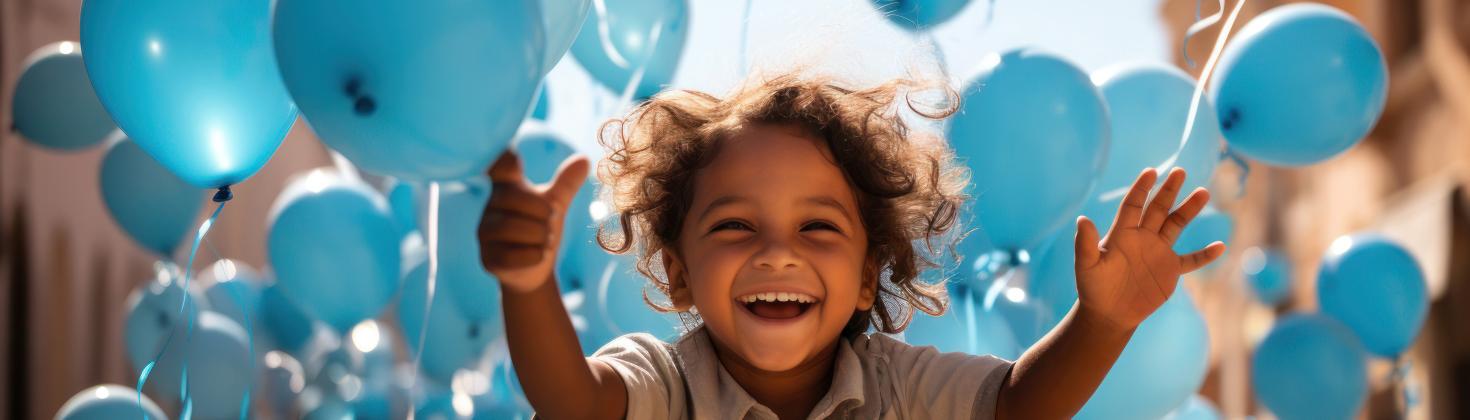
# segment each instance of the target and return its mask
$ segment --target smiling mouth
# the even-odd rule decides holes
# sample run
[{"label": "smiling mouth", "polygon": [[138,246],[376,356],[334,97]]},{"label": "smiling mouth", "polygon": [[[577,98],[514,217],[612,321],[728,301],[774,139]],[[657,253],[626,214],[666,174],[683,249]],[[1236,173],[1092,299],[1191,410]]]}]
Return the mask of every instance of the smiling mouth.
[{"label": "smiling mouth", "polygon": [[795,318],[802,315],[817,303],[817,299],[808,295],[797,293],[787,293],[768,292],[746,295],[736,300],[751,314],[759,318],[774,320],[783,320]]}]

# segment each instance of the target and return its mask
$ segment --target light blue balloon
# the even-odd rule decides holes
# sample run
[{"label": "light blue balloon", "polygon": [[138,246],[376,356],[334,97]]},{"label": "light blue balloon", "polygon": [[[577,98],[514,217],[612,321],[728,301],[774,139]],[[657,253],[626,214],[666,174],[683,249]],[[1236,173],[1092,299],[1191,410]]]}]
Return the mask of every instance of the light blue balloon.
[{"label": "light blue balloon", "polygon": [[201,271],[201,277],[213,278],[214,284],[204,291],[210,309],[227,317],[242,326],[247,326],[246,322],[248,318],[251,329],[262,324],[259,314],[260,304],[265,283],[263,276],[241,261],[222,259]]},{"label": "light blue balloon", "polygon": [[1033,254],[1037,257],[1032,260],[1026,290],[1028,298],[1038,301],[1045,310],[1046,330],[1048,331],[1060,322],[1073,307],[1078,299],[1075,266],[1075,229],[1063,227],[1049,239],[1039,251]]},{"label": "light blue balloon", "polygon": [[390,301],[399,289],[401,231],[389,213],[386,201],[375,191],[360,182],[346,180],[319,169],[294,180],[279,197],[270,214],[267,244],[269,257],[277,278],[277,284],[290,299],[343,335],[359,322],[377,315]]},{"label": "light blue balloon", "polygon": [[589,179],[578,191],[573,199],[564,222],[562,239],[557,265],[557,279],[562,292],[590,289],[600,277],[603,269],[614,260],[615,256],[603,249],[597,242],[598,222],[594,217],[594,209],[607,210],[606,205],[595,198],[597,185]]},{"label": "light blue balloon", "polygon": [[132,388],[109,384],[90,387],[79,392],[65,402],[54,416],[59,420],[109,420],[125,418],[138,418],[168,420],[167,416],[155,403],[145,396],[140,395]]},{"label": "light blue balloon", "polygon": [[1030,248],[1078,214],[1106,158],[1109,134],[1108,115],[1103,100],[1085,73],[1061,57],[1032,50],[1017,50],[987,59],[979,74],[965,85],[960,112],[950,122],[947,135],[959,159],[971,169],[972,212],[980,230],[997,249],[1012,251]]},{"label": "light blue balloon", "polygon": [[[595,186],[589,178],[574,196],[565,216],[562,239],[559,249],[557,277],[561,290],[568,291],[585,286],[587,278],[583,278],[579,265],[584,261],[594,264],[608,259],[586,254],[603,251],[595,244],[595,228],[590,210],[594,200]],[[555,132],[540,124],[526,124],[518,134],[514,144],[515,151],[521,160],[524,173],[528,181],[538,185],[550,182],[562,163],[577,152],[576,148]]]},{"label": "light blue balloon", "polygon": [[548,127],[540,124],[527,124],[517,135],[513,143],[514,149],[522,165],[523,174],[530,183],[539,185],[550,182],[562,163],[571,156],[577,153],[576,148]]},{"label": "light blue balloon", "polygon": [[1167,301],[1139,326],[1103,381],[1075,418],[1080,419],[1125,419],[1160,418],[1183,403],[1198,390],[1204,380],[1208,365],[1209,340],[1204,320],[1196,309],[1191,297],[1182,287],[1178,287]]},{"label": "light blue balloon", "polygon": [[983,305],[979,298],[970,293],[966,287],[952,293],[948,311],[937,317],[917,312],[904,332],[905,341],[916,346],[933,346],[941,352],[959,352],[978,355],[990,355],[1009,360],[1016,360],[1024,349],[1016,340],[1014,334],[1005,319],[997,314],[983,312]]},{"label": "light blue balloon", "polygon": [[1255,350],[1251,368],[1251,379],[1256,398],[1281,420],[1312,419],[1353,419],[1363,404],[1367,393],[1366,353],[1362,345],[1349,329],[1336,320],[1318,314],[1297,314],[1281,318]]},{"label": "light blue balloon", "polygon": [[381,0],[280,0],[275,2],[274,43],[282,78],[320,139],[364,170],[409,181],[454,180],[479,174],[506,148],[517,127],[526,116],[541,77],[545,38],[537,0],[520,0],[489,2],[412,2]]},{"label": "light blue balloon", "polygon": [[211,311],[202,311],[195,329],[187,344],[189,397],[193,404],[193,415],[202,418],[238,418],[246,392],[253,384],[258,371],[252,370],[251,357],[245,330],[229,318]]},{"label": "light blue balloon", "polygon": [[189,183],[201,187],[218,187],[239,183],[258,171],[275,151],[296,119],[297,110],[282,83],[270,42],[270,0],[214,1],[170,0],[88,0],[83,3],[80,28],[87,72],[98,97],[121,129],[159,162]]},{"label": "light blue balloon", "polygon": [[287,297],[279,284],[273,284],[263,289],[261,293],[259,312],[264,333],[271,338],[275,347],[295,355],[300,355],[312,338],[316,321],[303,309]]},{"label": "light blue balloon", "polygon": [[186,182],[162,166],[134,142],[121,138],[110,146],[103,158],[99,172],[99,183],[103,201],[110,215],[127,234],[146,249],[166,258],[171,255],[193,226],[194,220],[205,200],[204,191]]},{"label": "light blue balloon", "polygon": [[616,336],[634,333],[648,333],[660,338],[672,340],[677,338],[679,321],[675,314],[659,312],[647,304],[644,299],[646,290],[648,298],[656,302],[668,300],[651,286],[649,280],[634,270],[632,256],[617,256],[613,265],[608,266],[597,280],[588,297],[596,308],[601,310],[601,319],[589,319],[589,322],[603,322],[604,326]]},{"label": "light blue balloon", "polygon": [[[178,395],[181,376],[179,362],[184,356],[184,345],[189,319],[197,317],[201,308],[208,308],[203,293],[191,289],[186,312],[180,313],[184,290],[182,283],[182,275],[175,266],[165,263],[157,263],[154,278],[133,291],[127,299],[127,315],[124,321],[124,342],[126,354],[133,367],[133,373],[140,373],[148,364],[160,356],[160,351],[167,342],[168,347],[147,378],[147,386],[157,395],[175,399]],[[167,338],[172,331],[173,339]]]},{"label": "light blue balloon", "polygon": [[1176,202],[1182,202],[1195,188],[1207,186],[1221,157],[1222,137],[1214,109],[1208,100],[1202,99],[1185,147],[1180,151],[1179,145],[1196,85],[1191,77],[1175,67],[1161,64],[1128,64],[1106,68],[1095,73],[1093,77],[1107,104],[1111,121],[1111,141],[1104,170],[1092,195],[1097,196],[1112,193],[1119,196],[1131,186],[1144,168],[1153,167],[1164,170],[1160,165],[1178,152],[1178,157],[1172,166],[1185,169],[1187,177]]},{"label": "light blue balloon", "polygon": [[417,203],[421,200],[416,196],[414,184],[390,178],[386,191],[387,199],[395,220],[405,233],[420,230]]},{"label": "light blue balloon", "polygon": [[970,0],[872,0],[874,7],[890,21],[905,29],[912,31],[924,30],[943,23],[958,15],[968,4]]},{"label": "light blue balloon", "polygon": [[1242,263],[1242,270],[1247,282],[1255,297],[1262,303],[1269,306],[1279,305],[1290,293],[1292,287],[1290,262],[1288,257],[1277,250],[1253,248],[1245,252]]},{"label": "light blue balloon", "polygon": [[1033,299],[1021,288],[1006,287],[1001,290],[997,290],[993,298],[989,296],[980,296],[983,308],[980,316],[1004,319],[1015,338],[1016,342],[1023,351],[1033,345],[1051,329],[1049,322],[1052,314],[1050,308],[1046,307],[1039,300]]},{"label": "light blue balloon", "polygon": [[76,42],[63,41],[42,47],[28,57],[22,73],[16,81],[11,104],[13,128],[25,138],[40,146],[61,151],[73,151],[95,146],[104,140],[116,127],[94,92],[86,71],[80,48]]},{"label": "light blue balloon", "polygon": [[469,368],[479,361],[489,343],[503,335],[503,326],[498,318],[477,321],[465,317],[453,297],[448,297],[445,289],[437,287],[432,304],[428,309],[428,323],[424,324],[425,308],[427,297],[427,263],[420,263],[405,276],[405,287],[398,301],[397,314],[411,357],[418,353],[421,339],[423,343],[423,355],[418,357],[422,374],[442,384],[449,384],[455,372],[461,369]]},{"label": "light blue balloon", "polygon": [[537,120],[546,121],[549,115],[549,99],[544,82],[538,89],[530,117]]},{"label": "light blue balloon", "polygon": [[[586,20],[592,2],[588,0],[540,0],[540,8],[546,41],[541,68],[543,74],[549,72],[561,60],[573,43]],[[545,104],[543,93],[543,99],[540,103]],[[545,120],[543,112],[541,119]]]},{"label": "light blue balloon", "polygon": [[[643,70],[634,93],[635,100],[651,97],[671,82],[679,64],[687,37],[689,21],[689,7],[686,0],[608,0],[603,11],[595,10],[588,14],[571,48],[571,53],[580,65],[589,72],[594,79],[617,94],[621,94],[630,84],[635,73]],[[655,43],[650,39],[655,33],[657,38]]]},{"label": "light blue balloon", "polygon": [[[491,191],[490,180],[484,176],[474,176],[457,182],[443,183],[440,187],[439,241],[438,248],[439,275],[436,282],[441,292],[451,296],[459,310],[471,320],[498,320],[501,315],[500,300],[500,286],[497,280],[485,270],[480,257],[480,244],[478,238],[478,227]],[[418,191],[419,211],[427,215],[427,190],[420,187]]]},{"label": "light blue balloon", "polygon": [[1325,5],[1303,3],[1275,7],[1250,20],[1222,52],[1210,89],[1222,128],[1231,148],[1246,157],[1275,165],[1302,166],[1326,160],[1357,144],[1370,130],[1382,113],[1387,93],[1387,69],[1382,53],[1370,34],[1346,13]]},{"label": "light blue balloon", "polygon": [[[1227,213],[1221,212],[1211,205],[1206,205],[1196,217],[1183,230],[1172,247],[1175,252],[1181,255],[1201,250],[1210,244],[1217,241],[1228,244],[1232,235],[1234,226],[1233,218]],[[1209,270],[1219,265],[1222,259],[1217,260],[1206,266],[1204,270]]]},{"label": "light blue balloon", "polygon": [[1401,354],[1417,337],[1427,315],[1427,289],[1422,268],[1412,254],[1393,240],[1374,234],[1359,234],[1339,238],[1332,243],[1320,267],[1317,290],[1322,312],[1340,321],[1355,333],[1369,352],[1381,357],[1394,358]]},{"label": "light blue balloon", "polygon": [[1190,396],[1185,403],[1164,417],[1162,420],[1219,420],[1223,418],[1216,407],[1208,400],[1198,395]]}]

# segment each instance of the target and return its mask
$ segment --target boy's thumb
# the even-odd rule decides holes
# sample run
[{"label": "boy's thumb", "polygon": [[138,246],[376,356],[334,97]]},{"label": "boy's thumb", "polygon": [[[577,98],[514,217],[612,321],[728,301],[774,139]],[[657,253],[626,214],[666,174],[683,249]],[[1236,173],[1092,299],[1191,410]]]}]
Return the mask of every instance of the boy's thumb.
[{"label": "boy's thumb", "polygon": [[562,163],[546,191],[546,196],[563,207],[569,204],[577,192],[585,182],[590,170],[590,164],[587,158],[581,155],[573,155]]}]

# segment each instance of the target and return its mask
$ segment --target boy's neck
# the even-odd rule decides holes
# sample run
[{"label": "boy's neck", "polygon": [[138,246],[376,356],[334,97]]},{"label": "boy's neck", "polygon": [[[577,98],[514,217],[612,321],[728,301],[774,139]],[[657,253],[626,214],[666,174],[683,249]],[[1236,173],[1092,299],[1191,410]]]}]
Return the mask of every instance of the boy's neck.
[{"label": "boy's neck", "polygon": [[835,367],[836,354],[838,342],[834,342],[822,351],[790,370],[777,372],[763,370],[750,364],[734,353],[728,350],[716,340],[710,337],[718,359],[730,376],[755,400],[770,409],[782,420],[805,419],[830,389]]}]

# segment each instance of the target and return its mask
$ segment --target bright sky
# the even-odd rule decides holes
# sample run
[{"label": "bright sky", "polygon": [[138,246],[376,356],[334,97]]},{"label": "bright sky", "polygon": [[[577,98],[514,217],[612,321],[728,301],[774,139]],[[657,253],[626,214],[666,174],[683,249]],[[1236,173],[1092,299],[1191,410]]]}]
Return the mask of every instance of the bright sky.
[{"label": "bright sky", "polygon": [[[776,71],[800,65],[860,83],[876,83],[912,71],[933,75],[939,63],[928,42],[891,24],[866,0],[705,0],[689,0],[691,20],[681,63],[673,81],[674,87],[699,89],[720,95],[736,85],[746,74],[741,64],[742,17],[750,4],[746,60],[755,68]],[[974,0],[954,19],[931,30],[952,78],[961,81],[969,77],[985,56],[1021,47],[1035,47],[1063,55],[1090,72],[1110,65],[1127,62],[1169,62],[1171,39],[1159,17],[1159,0],[994,0],[994,18],[987,27],[987,15],[991,13],[990,0]],[[585,153],[595,156],[602,154],[593,136],[598,125],[618,109],[617,99],[606,89],[594,83],[569,54],[548,76],[550,103],[549,124]]]}]

